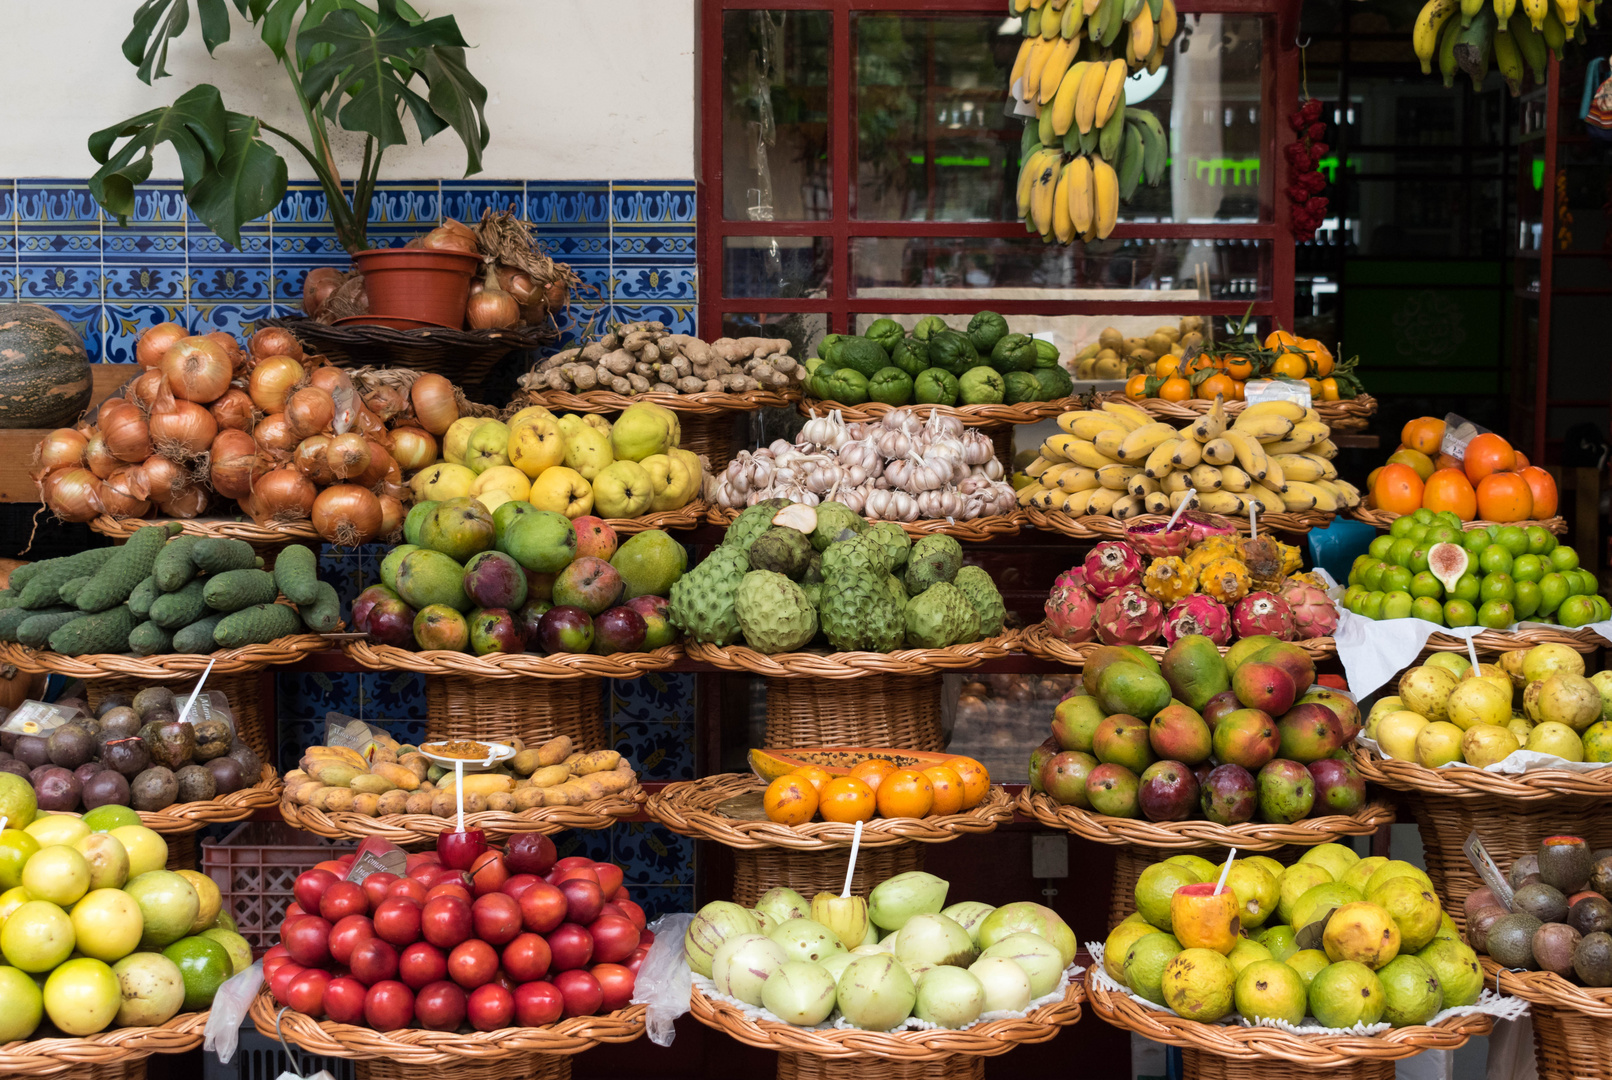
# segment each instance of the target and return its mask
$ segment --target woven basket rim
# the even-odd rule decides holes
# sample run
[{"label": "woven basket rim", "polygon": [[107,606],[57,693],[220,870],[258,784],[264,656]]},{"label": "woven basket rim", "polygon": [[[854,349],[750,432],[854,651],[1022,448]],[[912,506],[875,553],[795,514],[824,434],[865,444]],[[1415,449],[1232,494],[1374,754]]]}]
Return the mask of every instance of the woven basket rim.
[{"label": "woven basket rim", "polygon": [[1612,1018],[1612,987],[1593,988],[1578,985],[1552,972],[1542,971],[1518,971],[1502,967],[1487,954],[1479,954],[1487,982],[1495,985],[1498,991],[1526,1000],[1533,1004],[1571,1011],[1601,1019]]},{"label": "woven basket rim", "polygon": [[1236,1024],[1207,1024],[1189,1020],[1170,1012],[1145,1008],[1124,994],[1106,989],[1096,980],[1095,967],[1086,973],[1086,991],[1093,1013],[1112,1025],[1170,1045],[1187,1047],[1241,1061],[1279,1059],[1312,1068],[1332,1068],[1363,1061],[1391,1061],[1413,1056],[1427,1049],[1453,1049],[1466,1043],[1471,1037],[1491,1032],[1494,1018],[1481,1013],[1450,1017],[1436,1025],[1407,1026],[1371,1036],[1324,1033],[1300,1035],[1269,1027],[1246,1027]]},{"label": "woven basket rim", "polygon": [[923,403],[895,406],[874,402],[851,406],[825,399],[803,397],[796,406],[802,415],[825,414],[838,411],[845,422],[876,422],[897,409],[909,411],[921,420],[926,420],[934,411],[955,418],[968,427],[997,427],[1035,423],[1081,407],[1078,394],[1041,402],[1026,402],[1013,405],[993,404],[950,406]]},{"label": "woven basket rim", "polygon": [[1006,629],[1002,634],[966,645],[955,645],[940,649],[906,649],[888,653],[854,651],[825,653],[807,652],[765,654],[744,646],[718,646],[689,642],[682,646],[689,659],[733,671],[744,671],[769,677],[845,679],[895,675],[919,675],[950,671],[971,671],[982,661],[1005,657],[1019,645],[1019,631]]},{"label": "woven basket rim", "polygon": [[[802,852],[828,852],[849,848],[856,833],[855,825],[816,821],[794,826],[767,821],[742,821],[717,813],[715,806],[734,796],[765,789],[766,782],[751,773],[728,773],[668,784],[647,799],[644,813],[675,832],[742,850],[785,849]],[[986,834],[1013,820],[1013,803],[1001,785],[992,785],[985,799],[976,807],[958,814],[921,818],[875,818],[863,824],[860,843],[862,848],[890,847],[910,842],[944,843],[966,835]]]},{"label": "woven basket rim", "polygon": [[705,522],[709,506],[702,498],[696,498],[683,507],[674,510],[651,513],[635,518],[618,518],[604,519],[605,523],[621,535],[630,535],[648,530],[692,529]]},{"label": "woven basket rim", "polygon": [[[600,830],[612,827],[619,820],[637,815],[646,797],[636,779],[628,789],[578,806],[541,807],[523,811],[487,811],[465,814],[465,826],[483,830],[489,839],[500,840],[525,832],[552,834],[571,829]],[[277,801],[282,820],[292,827],[328,839],[359,839],[377,836],[400,846],[433,842],[440,834],[458,829],[458,819],[426,814],[364,815],[353,812],[328,812],[311,807],[299,806],[282,798]]]},{"label": "woven basket rim", "polygon": [[[1558,535],[1565,534],[1567,530],[1567,522],[1560,516],[1555,516],[1548,519],[1531,519],[1512,522],[1496,522],[1478,519],[1463,523],[1463,531],[1471,531],[1496,525],[1515,525],[1520,527],[1541,526]],[[1349,512],[1354,519],[1383,530],[1390,528],[1393,522],[1403,515],[1395,514],[1386,511],[1369,509],[1360,505]]]},{"label": "woven basket rim", "polygon": [[[1378,411],[1377,400],[1369,394],[1361,393],[1352,399],[1333,401],[1312,401],[1312,406],[1320,418],[1334,430],[1345,431],[1360,430],[1367,426],[1367,419]],[[1153,416],[1174,420],[1187,420],[1209,412],[1213,403],[1207,400],[1193,399],[1182,402],[1170,402],[1155,398],[1134,399],[1126,396],[1123,391],[1101,391],[1096,394],[1097,403],[1115,401],[1133,405]],[[1240,401],[1223,402],[1223,412],[1234,417],[1246,407],[1246,402]]]},{"label": "woven basket rim", "polygon": [[[1077,539],[1123,540],[1127,538],[1127,528],[1139,524],[1162,523],[1169,521],[1168,515],[1140,515],[1122,519],[1106,515],[1083,515],[1076,517],[1057,510],[1042,510],[1028,506],[1024,511],[1027,523],[1034,528],[1055,532]],[[1336,515],[1315,511],[1300,513],[1276,512],[1258,515],[1259,526],[1264,529],[1286,533],[1303,534],[1317,528],[1325,529]],[[1248,535],[1249,528],[1246,516],[1225,518],[1243,535]]]},{"label": "woven basket rim", "polygon": [[1046,826],[1061,829],[1091,841],[1112,845],[1135,845],[1174,850],[1235,847],[1243,851],[1272,851],[1288,845],[1313,846],[1333,841],[1337,837],[1373,835],[1382,825],[1392,824],[1395,819],[1393,807],[1385,802],[1370,802],[1352,815],[1331,815],[1309,818],[1290,824],[1248,822],[1226,827],[1206,820],[1159,822],[1106,816],[1072,806],[1058,804],[1047,794],[1033,792],[1026,786],[1018,796],[1014,808]]},{"label": "woven basket rim", "polygon": [[1018,1045],[1050,1041],[1062,1028],[1079,1022],[1086,993],[1082,979],[1077,976],[1070,979],[1062,999],[1032,1010],[1024,1017],[984,1022],[966,1030],[936,1029],[923,1030],[907,1029],[892,1033],[836,1028],[817,1030],[746,1016],[739,1006],[709,998],[696,986],[691,988],[690,1011],[698,1021],[750,1046],[783,1052],[808,1054],[833,1059],[876,1058],[911,1063],[934,1061],[953,1055],[997,1056]]},{"label": "woven basket rim", "polygon": [[173,804],[159,811],[138,811],[141,824],[160,833],[170,835],[191,833],[213,824],[230,823],[243,820],[259,810],[273,807],[279,802],[283,784],[272,766],[264,764],[261,769],[259,783],[207,801]]},{"label": "woven basket rim", "polygon": [[220,517],[180,518],[157,517],[143,518],[116,518],[103,513],[89,523],[92,531],[116,540],[127,540],[139,527],[175,523],[180,526],[180,534],[199,537],[240,539],[259,547],[307,541],[319,542],[320,538],[309,521],[303,520],[274,525],[259,525],[249,519],[228,519]]},{"label": "woven basket rim", "polygon": [[636,678],[646,673],[669,670],[685,657],[683,646],[675,644],[644,653],[621,653],[606,655],[579,653],[542,655],[529,653],[491,654],[484,656],[444,650],[418,652],[393,646],[376,645],[366,640],[351,640],[341,643],[346,655],[360,665],[371,670],[405,670],[427,675],[498,679],[533,678],[556,679],[599,678]]},{"label": "woven basket rim", "polygon": [[1612,765],[1594,771],[1582,773],[1556,769],[1536,770],[1516,776],[1493,773],[1473,767],[1428,769],[1418,763],[1391,759],[1358,744],[1350,748],[1355,766],[1367,781],[1393,790],[1461,800],[1506,800],[1518,802],[1540,802],[1562,798],[1594,799],[1612,801]]},{"label": "woven basket rim", "polygon": [[[1045,620],[1021,630],[1019,647],[1025,652],[1040,658],[1075,666],[1083,666],[1090,654],[1099,648],[1107,647],[1100,641],[1096,640],[1076,644],[1065,641],[1056,635]],[[1312,660],[1322,660],[1337,656],[1336,641],[1331,636],[1287,642],[1304,650]],[[1167,648],[1163,645],[1147,645],[1140,648],[1155,658],[1162,658]],[[1230,645],[1217,646],[1223,656],[1229,651]]]},{"label": "woven basket rim", "polygon": [[[1021,508],[1009,514],[985,516],[966,520],[926,519],[909,522],[896,522],[910,538],[916,539],[924,536],[940,534],[953,536],[961,541],[984,541],[1000,536],[1017,535],[1027,521]],[[724,509],[712,503],[706,515],[706,521],[712,525],[725,526],[736,520],[741,511],[733,508]]]},{"label": "woven basket rim", "polygon": [[653,403],[680,413],[713,417],[730,413],[755,411],[765,408],[782,408],[800,400],[802,395],[797,388],[783,391],[759,390],[742,393],[710,393],[680,394],[648,393],[624,396],[611,391],[570,392],[549,390],[540,391],[528,390],[516,395],[517,402],[570,412],[591,413],[619,412],[636,403]]},{"label": "woven basket rim", "polygon": [[214,675],[245,674],[269,667],[295,663],[326,648],[325,638],[316,634],[289,635],[264,644],[199,654],[176,653],[139,657],[129,654],[96,654],[84,656],[67,656],[57,653],[32,649],[14,642],[0,643],[0,663],[9,663],[24,671],[60,674],[82,679],[114,678],[167,679],[195,678],[212,663]]},{"label": "woven basket rim", "polygon": [[530,325],[488,330],[468,330],[445,327],[430,327],[402,330],[376,325],[337,326],[318,322],[306,316],[283,316],[263,319],[261,325],[286,329],[299,337],[305,332],[310,339],[334,342],[344,345],[383,345],[406,346],[428,341],[463,349],[482,349],[498,347],[507,352],[512,349],[534,349],[555,338],[553,330]]},{"label": "woven basket rim", "polygon": [[201,1046],[209,1012],[180,1013],[161,1026],[113,1028],[90,1036],[27,1039],[0,1044],[0,1075],[11,1076],[19,1075],[42,1076],[70,1073],[86,1067],[109,1065],[143,1058],[152,1054],[181,1053]]},{"label": "woven basket rim", "polygon": [[[1587,656],[1612,644],[1587,627],[1572,629],[1560,627],[1531,626],[1514,628],[1507,630],[1484,630],[1472,638],[1473,647],[1486,656],[1547,643],[1563,644]],[[1424,649],[1430,651],[1448,651],[1467,652],[1467,639],[1435,632],[1426,641]]]},{"label": "woven basket rim", "polygon": [[266,990],[255,998],[248,1013],[257,1029],[266,1036],[277,1034],[311,1054],[362,1060],[390,1059],[406,1065],[437,1065],[469,1061],[483,1062],[524,1054],[576,1055],[601,1043],[626,1043],[643,1035],[646,1005],[634,1005],[605,1016],[577,1016],[543,1028],[514,1027],[466,1034],[413,1028],[384,1032],[361,1026],[318,1021],[289,1009],[280,1009]]}]

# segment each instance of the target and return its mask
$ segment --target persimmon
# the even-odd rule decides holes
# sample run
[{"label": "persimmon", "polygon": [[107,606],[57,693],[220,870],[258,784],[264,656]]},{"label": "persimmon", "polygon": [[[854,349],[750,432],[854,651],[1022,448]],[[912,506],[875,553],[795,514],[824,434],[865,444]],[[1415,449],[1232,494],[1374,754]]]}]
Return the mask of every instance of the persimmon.
[{"label": "persimmon", "polygon": [[1469,479],[1476,485],[1492,473],[1512,471],[1516,463],[1514,450],[1505,439],[1495,433],[1484,433],[1476,436],[1468,443],[1464,451],[1463,468]]},{"label": "persimmon", "polygon": [[963,808],[969,809],[977,805],[984,799],[990,788],[990,776],[984,765],[974,759],[966,757],[956,757],[942,764],[956,772],[962,780],[964,787]]},{"label": "persimmon", "polygon": [[1171,376],[1160,387],[1157,395],[1160,399],[1179,402],[1188,400],[1192,397],[1193,389],[1189,381],[1181,376]]},{"label": "persimmon", "polygon": [[1519,474],[1510,472],[1492,472],[1477,482],[1476,492],[1477,508],[1482,519],[1497,522],[1512,522],[1530,519],[1533,515],[1532,492],[1527,480]]},{"label": "persimmon", "polygon": [[818,811],[824,821],[849,824],[873,819],[876,807],[875,794],[864,782],[853,776],[835,777],[825,786],[818,803]]},{"label": "persimmon", "polygon": [[1201,382],[1196,389],[1196,398],[1212,401],[1218,396],[1226,400],[1232,400],[1234,395],[1236,383],[1231,377],[1222,373],[1218,373],[1209,377]]},{"label": "persimmon", "polygon": [[1459,470],[1462,469],[1462,460],[1453,456],[1441,452],[1433,459],[1436,469],[1454,468]]},{"label": "persimmon", "polygon": [[1444,420],[1433,417],[1421,417],[1407,422],[1401,431],[1401,441],[1404,446],[1430,456],[1439,455],[1446,427]]},{"label": "persimmon", "polygon": [[1513,467],[1513,471],[1520,471],[1530,466],[1531,462],[1524,452],[1514,449],[1515,463]]},{"label": "persimmon", "polygon": [[962,807],[965,795],[962,779],[955,770],[945,765],[935,765],[923,770],[923,775],[929,779],[933,789],[933,805],[930,813],[937,815],[946,815],[958,813]]},{"label": "persimmon", "polygon": [[1556,516],[1558,505],[1558,490],[1554,479],[1549,472],[1540,467],[1529,465],[1518,470],[1517,475],[1521,476],[1529,486],[1532,497],[1531,517],[1542,520]]},{"label": "persimmon", "polygon": [[1434,471],[1428,478],[1424,487],[1422,506],[1434,512],[1451,511],[1463,521],[1475,520],[1477,513],[1477,496],[1472,484],[1460,469],[1447,468]]},{"label": "persimmon", "polygon": [[1124,392],[1126,397],[1134,399],[1141,399],[1146,398],[1146,385],[1148,376],[1144,374],[1137,374],[1129,378],[1125,385]]},{"label": "persimmon", "polygon": [[1423,506],[1424,484],[1420,476],[1410,466],[1401,464],[1388,464],[1378,472],[1372,487],[1374,498],[1378,508],[1397,515],[1409,514]]},{"label": "persimmon", "polygon": [[787,775],[776,779],[766,788],[763,800],[764,810],[769,820],[788,825],[797,825],[810,821],[817,811],[819,800],[818,791],[806,777],[795,775]]},{"label": "persimmon", "polygon": [[884,780],[897,769],[896,765],[887,759],[879,758],[870,758],[859,763],[851,769],[850,775],[864,782],[872,791],[876,792]]},{"label": "persimmon", "polygon": [[898,769],[887,776],[876,791],[876,805],[881,816],[895,818],[920,818],[929,815],[934,800],[933,783],[920,771],[909,769]]}]

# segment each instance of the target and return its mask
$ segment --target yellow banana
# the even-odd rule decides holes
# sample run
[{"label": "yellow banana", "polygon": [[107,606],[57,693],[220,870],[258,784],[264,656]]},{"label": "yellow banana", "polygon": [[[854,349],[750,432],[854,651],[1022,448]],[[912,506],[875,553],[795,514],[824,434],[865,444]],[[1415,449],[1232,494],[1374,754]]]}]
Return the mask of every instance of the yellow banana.
[{"label": "yellow banana", "polygon": [[1093,446],[1097,453],[1101,454],[1111,463],[1119,460],[1119,449],[1128,434],[1122,435],[1111,432],[1102,432],[1093,441]]},{"label": "yellow banana", "polygon": [[1307,418],[1307,410],[1295,402],[1284,399],[1271,399],[1245,406],[1239,414],[1239,418],[1246,417],[1251,418],[1272,414],[1283,417],[1294,424]]},{"label": "yellow banana", "polygon": [[[1334,494],[1317,484],[1293,481],[1289,483],[1288,490],[1283,496],[1289,510],[1293,510],[1295,501],[1299,503],[1302,509],[1315,509],[1324,512],[1335,512],[1338,508],[1338,500]],[[1302,506],[1307,500],[1310,505]]]},{"label": "yellow banana", "polygon": [[[1267,454],[1265,454],[1266,473],[1260,482],[1277,492],[1285,491],[1287,484],[1285,470]],[[1262,447],[1260,453],[1264,453]]]},{"label": "yellow banana", "polygon": [[1010,75],[1009,84],[1010,88],[1027,74],[1028,62],[1033,52],[1035,38],[1025,37],[1022,42],[1015,59]]},{"label": "yellow banana", "polygon": [[1154,422],[1153,417],[1138,407],[1125,402],[1109,400],[1102,403],[1101,410],[1117,417],[1131,430],[1135,429],[1150,423]]},{"label": "yellow banana", "polygon": [[1099,485],[1105,488],[1122,491],[1126,490],[1128,484],[1132,477],[1141,475],[1141,469],[1137,466],[1114,463],[1098,469],[1097,474]]},{"label": "yellow banana", "polygon": [[1238,493],[1242,493],[1248,491],[1254,482],[1252,477],[1243,469],[1235,465],[1220,466],[1221,487],[1225,490]]},{"label": "yellow banana", "polygon": [[1032,182],[1030,201],[1031,217],[1037,231],[1043,236],[1050,236],[1052,232],[1054,199],[1059,172],[1058,165],[1059,155],[1055,152],[1042,156],[1040,165]]},{"label": "yellow banana", "polygon": [[1053,43],[1037,37],[1032,39],[1032,51],[1028,61],[1023,89],[1024,93],[1023,101],[1030,102],[1038,99],[1041,75],[1050,59],[1055,47]]},{"label": "yellow banana", "polygon": [[1516,6],[1517,0],[1493,0],[1493,7],[1499,26],[1505,27]]},{"label": "yellow banana", "polygon": [[1176,429],[1169,424],[1161,422],[1154,422],[1129,433],[1119,447],[1118,458],[1122,461],[1145,461],[1154,449],[1164,442],[1179,437]]},{"label": "yellow banana", "polygon": [[1164,57],[1164,42],[1156,35],[1153,49],[1146,58],[1146,68],[1149,74],[1156,74],[1162,65]]},{"label": "yellow banana", "polygon": [[1214,465],[1230,464],[1236,460],[1236,452],[1231,442],[1222,436],[1205,441],[1202,446],[1202,456],[1204,462]]},{"label": "yellow banana", "polygon": [[1470,26],[1471,22],[1483,9],[1485,5],[1485,0],[1459,0],[1463,27]]},{"label": "yellow banana", "polygon": [[1532,28],[1536,32],[1542,32],[1544,28],[1550,0],[1521,0],[1521,7]]},{"label": "yellow banana", "polygon": [[1145,512],[1145,499],[1133,493],[1128,493],[1114,503],[1109,512],[1114,517],[1120,520],[1124,520],[1139,516]]},{"label": "yellow banana", "polygon": [[1068,191],[1071,165],[1065,165],[1060,172],[1053,196],[1053,234],[1058,243],[1069,244],[1076,234],[1071,218]]},{"label": "yellow banana", "polygon": [[1081,439],[1094,439],[1101,431],[1112,430],[1125,434],[1130,430],[1115,417],[1101,412],[1086,412],[1074,414],[1066,414],[1077,417],[1067,426],[1059,424],[1069,433]]},{"label": "yellow banana", "polygon": [[1172,0],[1162,0],[1161,8],[1157,26],[1156,43],[1160,46],[1168,46],[1173,41],[1178,25],[1178,18],[1175,5]]},{"label": "yellow banana", "polygon": [[1281,467],[1285,476],[1291,481],[1308,482],[1326,478],[1322,466],[1326,459],[1306,454],[1297,454],[1282,453],[1268,456]]},{"label": "yellow banana", "polygon": [[1038,489],[1032,498],[1029,505],[1034,508],[1042,510],[1052,509],[1055,505],[1055,501],[1061,498],[1060,494],[1054,489]]},{"label": "yellow banana", "polygon": [[1190,508],[1196,508],[1201,505],[1197,493],[1184,489],[1170,493],[1172,510],[1185,504]]},{"label": "yellow banana", "polygon": [[1086,508],[1086,513],[1090,515],[1102,516],[1110,513],[1113,507],[1123,496],[1123,492],[1104,488],[1099,488],[1093,492]]},{"label": "yellow banana", "polygon": [[1361,496],[1358,488],[1351,483],[1340,479],[1335,479],[1330,482],[1341,494],[1347,506],[1351,508],[1357,507],[1361,502]]},{"label": "yellow banana", "polygon": [[1281,512],[1286,508],[1282,494],[1261,483],[1255,482],[1248,491],[1243,493],[1245,504],[1257,504],[1262,513]]},{"label": "yellow banana", "polygon": [[1083,4],[1070,2],[1064,7],[1061,17],[1059,27],[1061,36],[1068,40],[1076,40],[1080,38],[1085,19]]},{"label": "yellow banana", "polygon": [[1066,462],[1070,460],[1069,447],[1081,441],[1078,437],[1067,434],[1060,434],[1046,438],[1038,451],[1039,455],[1051,462]]},{"label": "yellow banana", "polygon": [[1039,93],[1040,102],[1044,106],[1050,104],[1059,91],[1061,82],[1069,68],[1079,47],[1079,42],[1058,38],[1053,43],[1051,47],[1054,51],[1042,71]]},{"label": "yellow banana", "polygon": [[1148,456],[1144,465],[1144,471],[1148,477],[1160,477],[1172,470],[1175,452],[1183,440],[1178,435],[1159,443]]},{"label": "yellow banana", "polygon": [[1185,491],[1191,486],[1190,477],[1190,470],[1181,470],[1177,469],[1162,477],[1160,481],[1161,490],[1166,493],[1172,494]]},{"label": "yellow banana", "polygon": [[1054,463],[1043,457],[1038,457],[1024,470],[1026,475],[1033,478],[1038,478],[1044,474]]},{"label": "yellow banana", "polygon": [[1094,223],[1097,239],[1106,239],[1111,235],[1117,223],[1119,196],[1119,179],[1112,166],[1098,155],[1092,161],[1094,201]]},{"label": "yellow banana", "polygon": [[1263,481],[1268,473],[1267,457],[1257,441],[1245,433],[1234,428],[1227,431],[1224,437],[1230,442],[1236,454],[1238,464],[1254,478]]},{"label": "yellow banana", "polygon": [[1310,446],[1310,451],[1315,454],[1329,460],[1337,456],[1339,449],[1330,439],[1324,439]]},{"label": "yellow banana", "polygon": [[1172,456],[1172,465],[1178,469],[1189,469],[1202,461],[1202,444],[1190,437],[1184,437],[1176,447]]},{"label": "yellow banana", "polygon": [[1075,110],[1075,124],[1081,134],[1088,134],[1094,126],[1099,97],[1103,89],[1106,69],[1103,64],[1094,62],[1087,65],[1078,89]]},{"label": "yellow banana", "polygon": [[1223,479],[1220,467],[1209,464],[1201,463],[1187,472],[1191,485],[1202,494],[1219,490],[1223,485]]},{"label": "yellow banana", "polygon": [[1160,479],[1141,474],[1131,478],[1127,486],[1128,492],[1139,497],[1161,491]]},{"label": "yellow banana", "polygon": [[1165,515],[1171,512],[1170,497],[1162,492],[1148,494],[1144,500],[1144,509],[1147,514],[1156,515]]},{"label": "yellow banana", "polygon": [[1156,28],[1150,12],[1144,4],[1144,10],[1130,23],[1130,49],[1140,61],[1145,60],[1152,50],[1155,42]]},{"label": "yellow banana", "polygon": [[1579,0],[1554,0],[1556,9],[1559,15],[1560,20],[1570,36],[1578,24],[1579,18]]},{"label": "yellow banana", "polygon": [[1051,465],[1038,479],[1041,486],[1049,489],[1057,485],[1059,480],[1065,471],[1079,467],[1067,462]]},{"label": "yellow banana", "polygon": [[1016,501],[1018,506],[1023,507],[1032,506],[1037,495],[1043,494],[1046,490],[1038,484],[1033,483],[1021,488],[1016,492]]},{"label": "yellow banana", "polygon": [[1072,224],[1076,232],[1083,234],[1091,228],[1095,216],[1093,175],[1090,161],[1083,155],[1073,159],[1070,166],[1070,181],[1067,193]]},{"label": "yellow banana", "polygon": [[1246,511],[1246,503],[1241,495],[1227,491],[1217,491],[1205,495],[1200,493],[1199,508],[1208,513],[1232,516],[1239,516]]},{"label": "yellow banana", "polygon": [[[1446,23],[1462,6],[1461,0],[1427,0],[1415,20],[1412,37],[1413,48],[1425,74],[1431,74],[1433,60],[1437,52],[1440,33]],[[1536,0],[1547,4],[1550,0]],[[1531,0],[1524,0],[1525,6]]]},{"label": "yellow banana", "polygon": [[1200,443],[1206,443],[1219,437],[1226,428],[1226,415],[1221,401],[1217,398],[1211,409],[1196,420],[1186,429],[1188,435]]},{"label": "yellow banana", "polygon": [[[1105,71],[1095,109],[1094,122],[1098,127],[1105,126],[1113,115],[1120,99],[1120,92],[1127,75],[1127,67],[1123,59],[1116,59],[1109,62]],[[1151,18],[1145,12],[1139,18],[1147,17],[1151,26]],[[1576,4],[1576,0],[1567,1]],[[1564,0],[1556,0],[1560,4]]]},{"label": "yellow banana", "polygon": [[1100,5],[1101,0],[1083,0],[1081,5],[1084,15],[1088,18],[1095,13]]},{"label": "yellow banana", "polygon": [[1090,61],[1080,61],[1069,67],[1062,77],[1052,103],[1052,124],[1054,132],[1060,136],[1067,134],[1075,122],[1076,104],[1080,87],[1086,70],[1090,65]]},{"label": "yellow banana", "polygon": [[1065,493],[1074,493],[1095,488],[1099,486],[1096,470],[1085,466],[1071,464],[1057,477],[1056,486]]},{"label": "yellow banana", "polygon": [[1260,442],[1277,441],[1287,437],[1295,427],[1294,422],[1282,416],[1269,413],[1249,416],[1246,412],[1238,417],[1233,427],[1245,435]]}]

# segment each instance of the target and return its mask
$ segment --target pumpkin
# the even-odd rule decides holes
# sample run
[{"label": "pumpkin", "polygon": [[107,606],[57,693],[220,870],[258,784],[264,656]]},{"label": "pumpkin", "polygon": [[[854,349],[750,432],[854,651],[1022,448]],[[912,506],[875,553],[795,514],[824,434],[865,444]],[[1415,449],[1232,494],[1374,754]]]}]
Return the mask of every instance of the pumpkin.
[{"label": "pumpkin", "polygon": [[70,324],[49,309],[35,304],[0,305],[0,428],[54,428],[74,425],[90,403],[92,390],[91,365],[80,336]]}]

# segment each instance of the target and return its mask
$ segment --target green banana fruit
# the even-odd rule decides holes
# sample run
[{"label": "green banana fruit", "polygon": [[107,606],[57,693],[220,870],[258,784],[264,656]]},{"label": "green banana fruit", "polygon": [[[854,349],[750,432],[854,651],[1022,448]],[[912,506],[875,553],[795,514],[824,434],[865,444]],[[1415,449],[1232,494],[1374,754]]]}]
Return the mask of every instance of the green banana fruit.
[{"label": "green banana fruit", "polygon": [[1144,168],[1144,153],[1141,134],[1135,125],[1121,124],[1126,131],[1118,167],[1119,185],[1120,200],[1130,200],[1142,176]]},{"label": "green banana fruit", "polygon": [[1471,20],[1471,25],[1461,28],[1454,46],[1455,61],[1459,69],[1469,75],[1475,88],[1479,88],[1486,77],[1493,48],[1493,38],[1496,28],[1496,21],[1492,9],[1486,7],[1477,12]]},{"label": "green banana fruit", "polygon": [[1126,110],[1126,119],[1139,129],[1144,149],[1144,173],[1146,181],[1150,186],[1157,185],[1162,178],[1168,155],[1168,138],[1159,119],[1147,110],[1129,106]]},{"label": "green banana fruit", "polygon": [[1459,21],[1453,18],[1445,24],[1440,36],[1437,56],[1440,71],[1445,88],[1452,88],[1458,69],[1455,59],[1454,47],[1461,30]]},{"label": "green banana fruit", "polygon": [[1543,85],[1546,78],[1548,52],[1543,37],[1537,32],[1533,30],[1527,18],[1519,8],[1513,12],[1508,22],[1508,32],[1518,47],[1536,83]]}]

